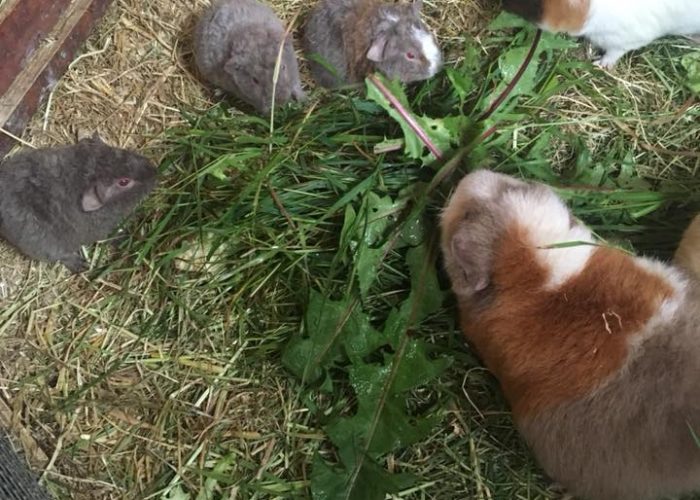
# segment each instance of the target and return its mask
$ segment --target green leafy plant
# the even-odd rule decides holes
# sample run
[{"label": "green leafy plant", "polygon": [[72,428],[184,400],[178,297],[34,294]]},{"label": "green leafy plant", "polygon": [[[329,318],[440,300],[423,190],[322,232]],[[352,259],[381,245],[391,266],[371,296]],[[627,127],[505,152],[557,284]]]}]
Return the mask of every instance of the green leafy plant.
[{"label": "green leafy plant", "polygon": [[297,375],[308,380],[329,376],[327,372],[331,367],[346,365],[349,380],[356,397],[356,409],[352,414],[335,417],[325,428],[331,441],[337,448],[340,464],[331,467],[320,456],[315,459],[311,481],[314,498],[376,499],[406,487],[411,479],[407,475],[390,476],[376,461],[385,454],[425,438],[440,416],[432,413],[428,415],[408,412],[406,406],[407,393],[439,376],[451,362],[448,357],[432,359],[426,341],[411,336],[410,331],[429,315],[440,309],[444,294],[438,287],[431,261],[426,259],[424,245],[408,250],[407,256],[411,269],[412,285],[409,297],[397,308],[392,309],[382,328],[374,329],[366,312],[362,311],[357,300],[332,301],[316,291],[312,292],[305,317],[305,335],[291,342],[283,358],[287,366]]},{"label": "green leafy plant", "polygon": [[[426,318],[440,310],[445,295],[438,285],[435,266],[436,232],[424,228],[420,218],[435,184],[421,186],[405,198],[392,198],[368,190],[357,208],[347,204],[339,247],[350,255],[345,259],[350,279],[342,297],[335,301],[319,290],[312,290],[306,308],[303,331],[288,344],[283,356],[284,364],[305,383],[331,393],[338,383],[338,372],[346,379],[354,394],[352,409],[332,416],[324,428],[336,451],[336,464],[329,463],[322,453],[314,458],[310,489],[315,499],[379,500],[412,484],[413,478],[407,474],[389,474],[381,465],[381,457],[425,438],[442,416],[432,408],[427,412],[408,412],[410,392],[437,378],[450,364],[450,357],[432,358],[426,341],[412,334]],[[402,86],[376,75],[367,79],[367,97],[382,107],[398,124],[401,130],[404,155],[411,160],[419,160],[425,168],[474,137],[471,148],[487,138],[478,136],[479,125],[457,106],[452,114],[436,117],[414,113]],[[364,305],[379,279],[388,254],[405,248],[405,261],[410,277],[410,287],[405,298],[387,311],[382,326],[376,327]],[[524,83],[517,82],[504,93],[506,86],[500,86],[472,104],[477,113],[484,103],[497,98],[509,103],[518,95],[532,93],[538,80],[539,56],[556,45],[544,43],[542,47],[508,51],[499,58],[500,78],[514,77],[515,60],[521,65],[528,51],[535,55],[524,72]],[[463,104],[475,80],[469,72],[477,70],[470,58],[461,69],[450,72],[451,93]],[[389,138],[377,146],[381,149],[388,143],[396,145],[397,138]],[[489,119],[494,120],[498,109],[494,106],[489,112]],[[407,244],[405,236],[407,232],[418,245]]]}]

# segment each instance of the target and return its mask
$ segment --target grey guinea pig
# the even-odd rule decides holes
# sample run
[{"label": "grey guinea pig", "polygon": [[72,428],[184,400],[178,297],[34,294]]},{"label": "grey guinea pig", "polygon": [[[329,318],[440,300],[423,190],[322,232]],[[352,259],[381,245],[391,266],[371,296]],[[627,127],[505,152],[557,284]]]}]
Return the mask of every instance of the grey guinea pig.
[{"label": "grey guinea pig", "polygon": [[[198,23],[195,34],[194,50],[195,64],[204,79],[253,106],[259,113],[270,114],[274,84],[273,77],[281,43],[285,36],[285,29],[281,21],[270,8],[254,0],[219,0],[205,11]],[[292,100],[302,101],[305,96],[301,86],[298,65],[290,36],[285,40],[275,92],[275,105],[280,106]]]},{"label": "grey guinea pig", "polygon": [[[420,19],[422,0],[415,0],[409,4],[383,4],[376,0],[322,0],[311,13],[304,30],[304,49],[311,62],[311,70],[316,81],[324,87],[336,87],[341,84],[361,81],[368,74],[376,70],[391,78],[406,82],[420,81],[435,76],[442,64],[442,57],[434,36]],[[324,64],[312,60],[319,57]]]},{"label": "grey guinea pig", "polygon": [[25,151],[5,159],[0,165],[0,236],[30,258],[47,261],[59,261],[74,273],[83,271],[87,266],[81,254],[81,247],[108,237],[118,225],[155,186],[157,170],[151,161],[137,153],[112,147],[93,136],[74,145]]}]

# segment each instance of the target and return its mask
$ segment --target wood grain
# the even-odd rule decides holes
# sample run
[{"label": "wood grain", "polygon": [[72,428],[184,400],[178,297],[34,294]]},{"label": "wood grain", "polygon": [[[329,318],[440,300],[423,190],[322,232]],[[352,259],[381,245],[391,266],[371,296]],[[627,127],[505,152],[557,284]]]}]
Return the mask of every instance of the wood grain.
[{"label": "wood grain", "polygon": [[[55,0],[51,2],[40,0],[22,0],[21,2],[5,4],[0,15],[0,46],[5,47],[4,40],[12,40],[23,19],[26,23],[21,40],[27,45],[12,45],[13,51],[24,55],[20,61],[15,57],[9,65],[3,61],[0,80],[0,128],[12,134],[19,135],[36,110],[41,100],[55,85],[75,56],[78,50],[105,11],[111,0]],[[6,134],[0,134],[0,158],[14,145],[14,141]],[[62,7],[56,16],[56,7]],[[13,12],[6,12],[9,7]],[[47,26],[52,19],[51,27]]]},{"label": "wood grain", "polygon": [[6,92],[25,63],[41,46],[71,2],[67,0],[55,0],[48,2],[41,0],[23,0],[14,6],[4,6],[3,11],[7,10],[7,14],[0,27],[0,45],[3,49],[3,62],[0,68],[0,94]]}]

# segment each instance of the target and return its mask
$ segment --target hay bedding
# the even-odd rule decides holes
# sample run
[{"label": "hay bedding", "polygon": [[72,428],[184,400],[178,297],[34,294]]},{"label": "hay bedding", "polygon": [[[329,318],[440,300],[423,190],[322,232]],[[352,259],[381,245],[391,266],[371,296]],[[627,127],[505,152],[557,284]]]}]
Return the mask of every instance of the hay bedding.
[{"label": "hay bedding", "polygon": [[[154,476],[162,474],[163,463],[182,464],[192,457],[198,443],[169,442],[158,429],[158,401],[150,405],[151,393],[157,391],[143,383],[145,368],[137,362],[108,374],[99,388],[87,388],[83,397],[90,403],[70,405],[56,404],[63,396],[108,369],[108,362],[95,351],[112,348],[122,354],[130,352],[168,352],[169,345],[155,345],[113,325],[129,321],[129,311],[120,319],[104,306],[116,287],[106,277],[90,284],[84,277],[70,277],[61,266],[30,262],[0,242],[0,311],[1,319],[0,369],[2,398],[10,404],[8,418],[16,435],[24,435],[22,442],[32,465],[59,487],[58,495],[74,498],[140,498]],[[104,18],[23,135],[23,140],[36,147],[75,142],[78,137],[97,131],[111,144],[141,150],[158,162],[164,153],[160,132],[181,122],[180,110],[195,112],[209,108],[218,96],[198,81],[191,72],[191,33],[198,14],[209,3],[204,0],[115,0]],[[216,400],[216,413],[232,421],[230,435],[247,455],[260,462],[262,472],[276,444],[260,434],[259,430],[285,432],[278,411],[292,397],[263,365],[255,379],[272,379],[253,389],[249,381],[242,381],[236,391]],[[465,32],[475,32],[483,26],[485,8],[477,1],[426,2],[425,10],[431,24],[436,27],[443,46],[458,46]],[[304,0],[270,1],[277,13],[287,21],[306,11],[313,4]],[[183,421],[181,426],[205,443],[207,422]],[[117,462],[125,469],[124,477],[112,479],[105,466]],[[155,418],[141,418],[147,408]],[[153,455],[142,453],[145,445]],[[93,319],[105,327],[91,325]]]}]

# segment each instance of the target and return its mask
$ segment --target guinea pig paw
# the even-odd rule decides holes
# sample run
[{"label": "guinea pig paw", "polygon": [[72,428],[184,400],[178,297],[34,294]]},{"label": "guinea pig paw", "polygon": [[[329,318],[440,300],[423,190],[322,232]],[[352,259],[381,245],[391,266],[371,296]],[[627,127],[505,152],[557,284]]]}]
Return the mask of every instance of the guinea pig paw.
[{"label": "guinea pig paw", "polygon": [[602,69],[608,70],[612,70],[616,64],[619,59],[625,54],[625,51],[613,50],[609,50],[604,53],[602,57],[594,61],[594,65]]},{"label": "guinea pig paw", "polygon": [[60,261],[71,273],[76,274],[80,274],[88,269],[88,265],[86,261],[79,251],[75,253],[70,254],[60,259]]},{"label": "guinea pig paw", "polygon": [[554,483],[550,486],[550,490],[556,495],[557,500],[576,500],[574,496],[567,492],[566,488],[562,485],[558,483]]},{"label": "guinea pig paw", "polygon": [[306,94],[300,85],[299,86],[295,86],[292,90],[291,95],[292,99],[297,102],[304,102],[307,98]]}]

